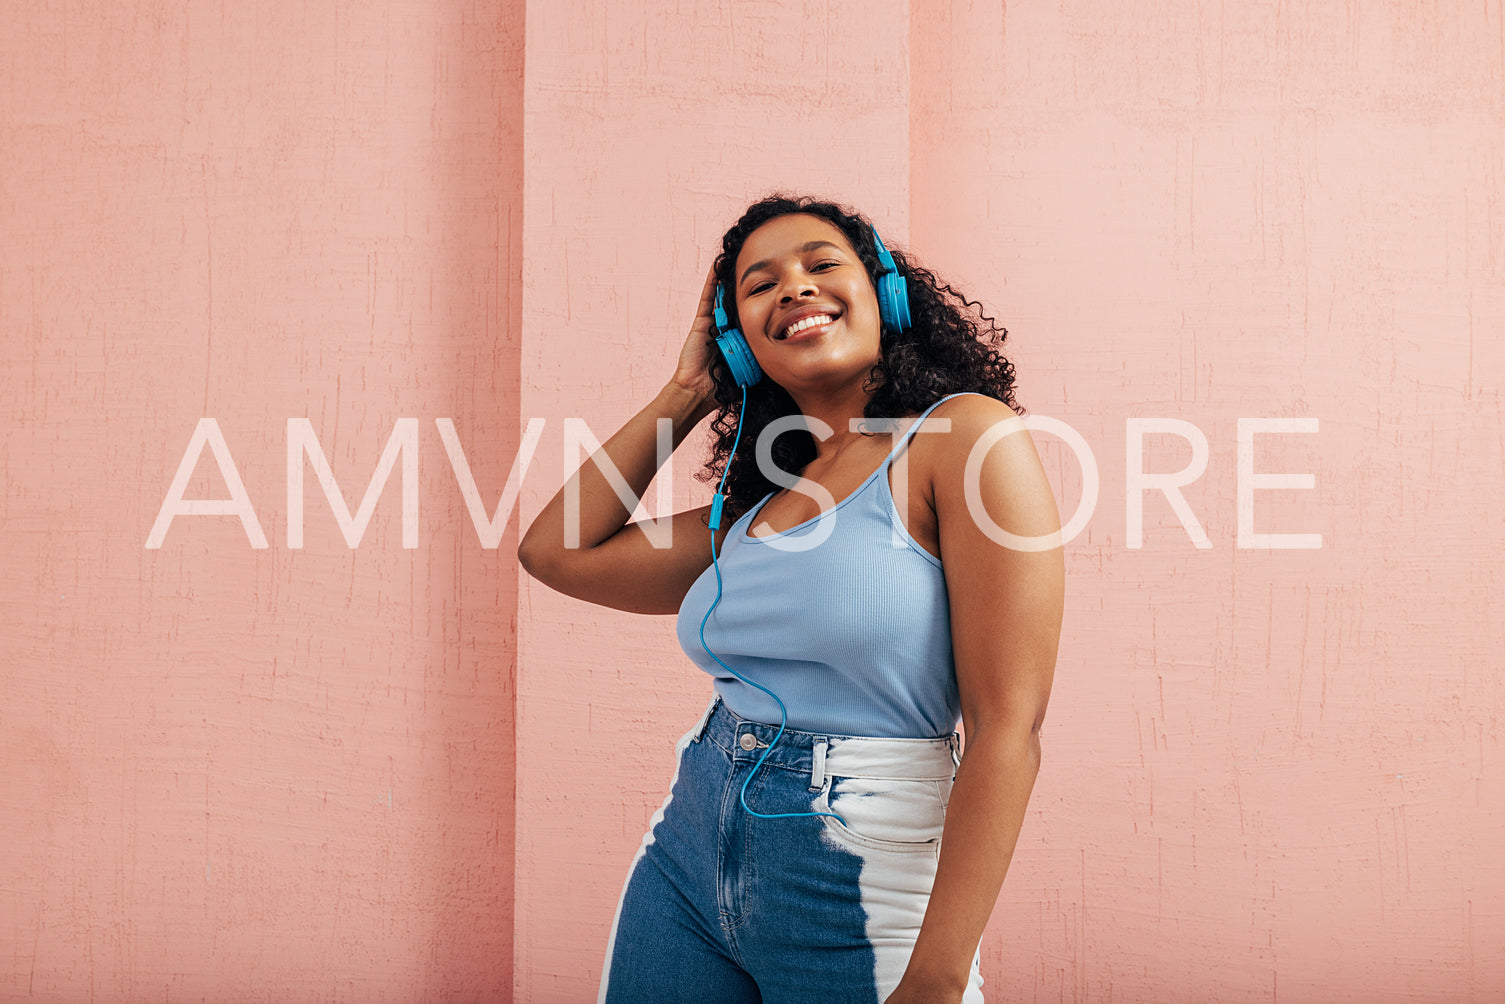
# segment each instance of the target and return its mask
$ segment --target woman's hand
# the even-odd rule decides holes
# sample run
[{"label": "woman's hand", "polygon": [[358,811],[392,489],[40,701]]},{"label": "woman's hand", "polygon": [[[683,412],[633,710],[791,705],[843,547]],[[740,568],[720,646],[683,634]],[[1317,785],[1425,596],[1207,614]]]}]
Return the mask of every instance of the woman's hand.
[{"label": "woman's hand", "polygon": [[960,1004],[964,997],[965,980],[962,985],[963,990],[956,990],[952,985],[922,984],[906,975],[892,993],[885,999],[884,1004],[950,1004],[954,1002]]},{"label": "woman's hand", "polygon": [[[584,463],[539,514],[519,544],[518,557],[525,570],[551,588],[586,601],[640,613],[675,614],[691,584],[712,561],[712,535],[707,532],[710,505],[639,523],[626,522],[666,458],[659,448],[659,425],[666,420],[672,424],[674,448],[717,406],[709,367],[715,350],[710,339],[714,310],[715,276],[710,272],[672,380],[650,402]],[[623,480],[630,497],[622,495]],[[730,527],[719,530],[722,540]]]},{"label": "woman's hand", "polygon": [[711,336],[713,322],[716,281],[713,264],[708,272],[697,312],[681,352],[671,383],[692,395],[705,406],[707,413],[714,405],[714,385],[709,370],[715,348]]}]

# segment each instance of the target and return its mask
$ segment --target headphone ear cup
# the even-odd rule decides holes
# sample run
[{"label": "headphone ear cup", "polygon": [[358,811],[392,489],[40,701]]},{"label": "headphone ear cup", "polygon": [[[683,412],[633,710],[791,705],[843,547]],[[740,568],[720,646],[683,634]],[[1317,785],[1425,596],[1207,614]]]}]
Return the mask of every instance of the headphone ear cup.
[{"label": "headphone ear cup", "polygon": [[731,328],[716,336],[716,343],[737,385],[744,388],[755,384],[762,379],[763,374],[745,338],[738,328]]},{"label": "headphone ear cup", "polygon": [[872,234],[879,261],[879,276],[876,284],[880,310],[880,316],[885,332],[896,333],[907,330],[912,324],[907,285],[907,279],[898,272],[896,263],[874,227]]},{"label": "headphone ear cup", "polygon": [[717,282],[713,312],[713,321],[717,334],[715,340],[735,382],[741,389],[750,386],[762,379],[763,373],[745,338],[738,328],[729,326],[729,318],[724,306],[724,287]]},{"label": "headphone ear cup", "polygon": [[877,291],[883,328],[891,333],[897,333],[908,329],[912,325],[907,286],[907,280],[896,272],[887,272],[880,276]]}]

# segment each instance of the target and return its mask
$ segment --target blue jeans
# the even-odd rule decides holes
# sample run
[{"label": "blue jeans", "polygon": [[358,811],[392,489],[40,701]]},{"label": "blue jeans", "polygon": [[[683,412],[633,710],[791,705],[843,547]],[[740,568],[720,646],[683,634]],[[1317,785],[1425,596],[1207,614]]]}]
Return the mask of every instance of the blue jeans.
[{"label": "blue jeans", "polygon": [[[881,1002],[894,990],[908,963],[934,880],[944,819],[958,757],[958,739],[880,739],[785,731],[747,789],[747,803],[757,812],[837,812],[845,822],[826,816],[764,819],[748,815],[738,799],[744,781],[777,732],[778,727],[742,720],[715,699],[698,725],[678,741],[671,794],[654,816],[627,877],[612,931],[598,1000],[607,1004],[678,1002],[813,1004]],[[983,1001],[976,954],[965,1002]]]}]

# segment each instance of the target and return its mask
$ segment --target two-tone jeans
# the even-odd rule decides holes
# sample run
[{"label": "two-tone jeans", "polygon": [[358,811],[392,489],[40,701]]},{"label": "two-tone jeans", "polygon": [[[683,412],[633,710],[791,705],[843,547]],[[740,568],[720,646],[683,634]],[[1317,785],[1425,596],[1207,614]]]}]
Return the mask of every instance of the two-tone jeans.
[{"label": "two-tone jeans", "polygon": [[[747,813],[741,799],[744,782],[779,730],[774,726],[740,719],[717,700],[676,746],[676,768],[669,796],[654,815],[627,877],[612,929],[598,1000],[612,1004],[683,1002],[814,1004],[881,1002],[895,989],[908,964],[934,882],[944,818],[959,757],[958,736],[922,740],[823,735],[786,729],[746,789],[746,804],[759,813],[836,813],[766,819]],[[974,954],[966,1004],[983,1001],[978,959]]]}]

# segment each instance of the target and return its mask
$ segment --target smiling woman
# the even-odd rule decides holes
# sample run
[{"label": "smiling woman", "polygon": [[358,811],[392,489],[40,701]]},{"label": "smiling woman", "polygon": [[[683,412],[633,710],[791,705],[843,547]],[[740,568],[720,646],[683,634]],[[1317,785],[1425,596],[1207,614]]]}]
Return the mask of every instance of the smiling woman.
[{"label": "smiling woman", "polygon": [[740,325],[765,374],[791,394],[827,385],[860,394],[864,378],[880,358],[879,315],[875,289],[857,253],[835,226],[821,218],[801,213],[776,217],[749,235],[733,266],[737,279],[735,299]]},{"label": "smiling woman", "polygon": [[[1008,332],[971,301],[899,250],[890,253],[906,286],[912,324],[882,332],[871,367],[861,375],[868,390],[859,412],[877,420],[914,415],[949,393],[970,392],[991,397],[1015,411],[1013,366],[1000,351]],[[732,453],[739,429],[744,440],[757,442],[768,425],[786,416],[801,414],[801,408],[778,380],[749,387],[745,411],[738,417],[742,393],[719,357],[710,366],[719,410],[712,424],[717,438],[701,480],[716,480],[730,457],[725,489],[730,511],[743,511],[780,486],[764,468],[800,472],[817,456],[817,441],[806,429],[795,429],[769,442],[769,464],[760,466],[751,452]],[[882,268],[876,234],[866,219],[836,204],[776,196],[754,204],[727,233],[713,271],[725,286],[737,284],[736,315],[752,343],[761,317],[778,306],[766,307],[772,292],[753,293],[751,287],[771,287],[772,275],[757,283],[740,281],[750,266],[771,264],[744,251],[763,233],[788,220],[804,221],[838,235],[824,237],[856,258],[869,288]],[[813,272],[835,256],[828,246],[824,260],[816,248],[808,264]],[[829,279],[822,274],[817,288],[824,290]]]},{"label": "smiling woman", "polygon": [[[1064,590],[1061,548],[1017,550],[994,541],[981,522],[1035,539],[1060,530],[1054,500],[1030,438],[1006,435],[969,468],[973,447],[1002,422],[1016,421],[1012,368],[999,351],[1005,332],[971,303],[897,250],[891,257],[866,219],[833,203],[777,196],[752,205],[724,237],[673,377],[564,487],[528,530],[518,553],[528,571],[556,589],[592,602],[649,613],[677,613],[680,646],[712,679],[716,694],[701,721],[679,740],[674,781],[629,870],[607,952],[602,1001],[980,1001],[977,946],[1007,870],[1039,764],[1039,735],[1056,661]],[[610,463],[640,497],[657,471],[657,424],[669,419],[676,444],[713,411],[715,442],[703,477],[719,479],[716,504],[676,514],[671,547],[656,548],[602,473]],[[718,334],[735,358],[750,351],[755,368],[716,352]],[[576,516],[579,548],[565,546],[566,519]]]}]

